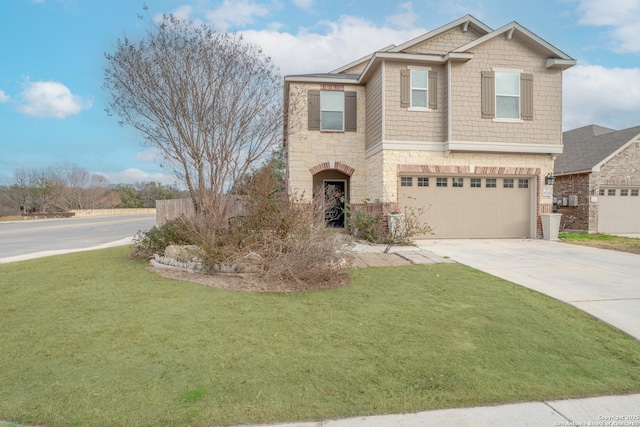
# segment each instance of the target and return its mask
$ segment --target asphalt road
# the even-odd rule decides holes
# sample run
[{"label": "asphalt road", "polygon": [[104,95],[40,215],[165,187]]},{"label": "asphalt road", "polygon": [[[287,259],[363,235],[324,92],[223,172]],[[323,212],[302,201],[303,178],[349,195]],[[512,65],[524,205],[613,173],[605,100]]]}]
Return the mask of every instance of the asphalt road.
[{"label": "asphalt road", "polygon": [[155,215],[131,215],[127,216],[97,217],[0,222],[0,263],[85,249],[90,248],[108,246],[116,244],[126,244],[137,231],[150,229],[155,223]]}]

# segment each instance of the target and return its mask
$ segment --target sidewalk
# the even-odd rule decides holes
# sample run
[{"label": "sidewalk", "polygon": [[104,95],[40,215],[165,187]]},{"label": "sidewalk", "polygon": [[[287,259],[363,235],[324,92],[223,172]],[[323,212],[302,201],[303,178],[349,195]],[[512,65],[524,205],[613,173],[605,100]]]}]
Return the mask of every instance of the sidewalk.
[{"label": "sidewalk", "polygon": [[[537,427],[576,426],[617,426],[640,427],[640,394],[619,396],[611,396],[543,402],[533,402],[481,407],[437,410],[405,414],[372,416],[322,421],[264,425],[271,427],[372,427],[476,426],[508,427],[523,426]],[[245,425],[242,427],[258,427]]]}]

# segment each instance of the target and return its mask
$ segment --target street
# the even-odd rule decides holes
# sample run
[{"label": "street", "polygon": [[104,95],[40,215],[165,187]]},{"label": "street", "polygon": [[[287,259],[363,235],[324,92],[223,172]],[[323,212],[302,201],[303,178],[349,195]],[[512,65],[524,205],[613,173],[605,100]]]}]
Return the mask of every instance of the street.
[{"label": "street", "polygon": [[105,245],[122,241],[122,245],[139,230],[147,230],[155,225],[155,215],[129,215],[127,216],[95,217],[41,220],[29,220],[0,223],[0,263],[19,260],[29,255],[36,254],[42,256]]}]

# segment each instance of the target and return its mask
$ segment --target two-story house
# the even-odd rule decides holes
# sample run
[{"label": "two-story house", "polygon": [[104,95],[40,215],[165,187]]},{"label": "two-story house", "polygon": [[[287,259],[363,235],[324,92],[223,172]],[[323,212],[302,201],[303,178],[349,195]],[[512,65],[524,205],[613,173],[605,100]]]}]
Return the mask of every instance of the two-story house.
[{"label": "two-story house", "polygon": [[[398,46],[390,46],[328,73],[285,76],[287,188],[309,199],[315,195],[342,193],[353,207],[369,200],[368,208],[378,205],[382,214],[411,208],[425,211],[421,219],[430,225],[436,238],[535,237],[541,234],[539,214],[552,212],[552,188],[545,185],[545,176],[553,172],[555,156],[562,152],[562,71],[577,63],[571,57],[515,22],[494,30],[472,16],[468,15]],[[331,226],[343,226],[344,217],[332,217]]]}]

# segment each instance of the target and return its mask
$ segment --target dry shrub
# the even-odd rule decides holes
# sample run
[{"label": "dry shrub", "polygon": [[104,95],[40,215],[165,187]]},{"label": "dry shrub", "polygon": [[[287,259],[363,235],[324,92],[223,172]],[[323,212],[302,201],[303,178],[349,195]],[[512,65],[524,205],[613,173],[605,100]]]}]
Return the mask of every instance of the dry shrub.
[{"label": "dry shrub", "polygon": [[323,216],[318,214],[315,203],[302,202],[301,198],[276,190],[278,186],[273,177],[267,172],[254,175],[246,190],[244,215],[233,219],[226,224],[220,224],[219,216],[211,217],[212,214],[198,215],[190,221],[190,236],[192,241],[203,249],[206,255],[206,262],[214,271],[223,268],[232,268],[239,272],[259,271],[266,282],[288,281],[297,289],[317,289],[330,287],[337,282],[344,282],[346,277],[345,252],[347,248],[348,237],[333,229],[325,227]]}]

